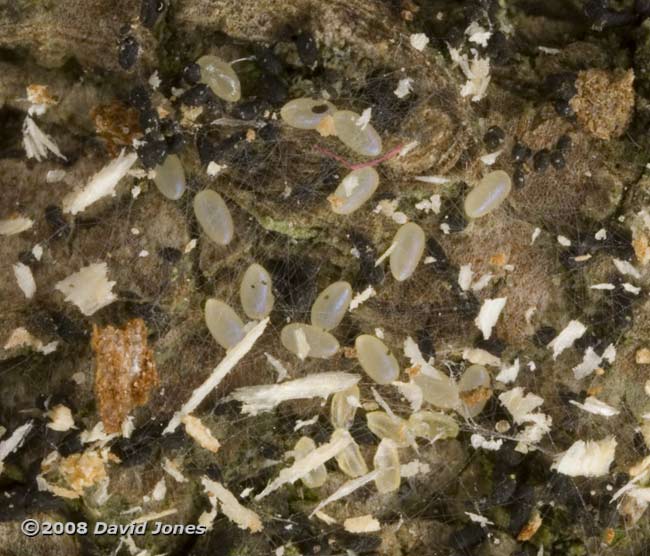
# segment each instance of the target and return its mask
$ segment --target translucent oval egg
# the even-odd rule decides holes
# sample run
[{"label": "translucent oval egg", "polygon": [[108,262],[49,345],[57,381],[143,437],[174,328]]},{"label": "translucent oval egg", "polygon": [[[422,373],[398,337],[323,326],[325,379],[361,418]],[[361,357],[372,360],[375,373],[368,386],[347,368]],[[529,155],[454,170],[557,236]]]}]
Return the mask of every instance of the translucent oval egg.
[{"label": "translucent oval egg", "polygon": [[441,439],[455,438],[459,432],[459,428],[457,423],[451,416],[441,413],[423,410],[414,413],[409,417],[408,426],[410,431],[414,436],[425,438],[430,441]]},{"label": "translucent oval egg", "polygon": [[399,446],[406,446],[409,444],[408,431],[408,425],[405,420],[397,416],[392,417],[383,411],[374,411],[366,414],[368,429],[381,439],[388,438],[392,440]]},{"label": "translucent oval egg", "polygon": [[445,409],[455,409],[459,404],[459,397],[458,388],[454,380],[445,374],[435,369],[430,369],[427,373],[421,372],[413,377],[413,381],[421,388],[424,400],[433,405]]},{"label": "translucent oval egg", "polygon": [[[303,476],[301,480],[308,488],[316,488],[321,486],[327,481],[327,471],[324,465],[320,464],[317,468]],[[294,448],[294,455],[296,460],[299,460],[305,457],[316,449],[316,444],[311,438],[304,436],[299,439]]]},{"label": "translucent oval egg", "polygon": [[511,178],[506,172],[499,170],[488,173],[468,194],[465,199],[464,206],[466,215],[470,218],[479,218],[491,212],[500,206],[510,193],[511,189]]},{"label": "translucent oval egg", "polygon": [[328,101],[309,98],[299,98],[290,101],[281,108],[280,114],[283,121],[292,127],[300,129],[315,129],[327,115],[332,115],[336,110],[335,106]]},{"label": "translucent oval egg", "polygon": [[379,444],[373,460],[374,467],[378,472],[375,482],[378,491],[383,494],[398,490],[401,480],[401,473],[399,456],[396,443],[389,439],[383,439]]},{"label": "translucent oval egg", "polygon": [[274,305],[275,298],[272,292],[272,284],[271,277],[267,271],[259,264],[253,263],[248,268],[244,274],[240,286],[240,299],[242,307],[246,315],[251,319],[260,320],[269,315]]},{"label": "translucent oval egg", "polygon": [[481,413],[491,396],[491,377],[487,370],[482,365],[472,365],[463,372],[458,383],[458,388],[460,395],[461,403],[459,407],[459,412],[466,417],[474,417]]},{"label": "translucent oval egg", "polygon": [[357,125],[360,115],[351,111],[344,110],[335,112],[333,116],[335,132],[337,137],[349,148],[358,154],[365,156],[379,156],[382,151],[382,142],[381,138],[372,125],[369,123],[364,126]]},{"label": "translucent oval egg", "polygon": [[226,349],[230,348],[237,344],[245,336],[244,323],[230,306],[222,301],[215,299],[209,299],[205,305],[205,321],[208,328],[213,337],[220,345]]},{"label": "translucent oval egg", "polygon": [[306,357],[321,358],[325,359],[334,355],[339,350],[339,344],[335,337],[329,333],[317,327],[302,323],[292,323],[284,327],[281,332],[281,342],[284,347],[302,359]]},{"label": "translucent oval egg", "polygon": [[[335,428],[349,429],[354,420],[360,398],[360,389],[355,385],[347,389],[336,393],[332,397],[330,412],[330,421]],[[356,400],[356,402],[351,403],[352,400]]]},{"label": "translucent oval egg", "polygon": [[194,212],[197,220],[205,233],[211,240],[220,245],[227,245],[232,240],[234,232],[234,227],[232,217],[228,208],[221,196],[213,190],[205,190],[198,193],[194,198],[193,202]]},{"label": "translucent oval egg", "polygon": [[348,438],[350,442],[345,449],[337,454],[335,458],[340,469],[345,475],[354,478],[366,474],[368,471],[367,465],[362,455],[358,445],[347,430],[341,429],[336,429],[332,435],[331,441],[335,441],[343,437]]},{"label": "translucent oval egg", "polygon": [[352,289],[350,284],[345,281],[338,281],[325,288],[317,297],[311,308],[311,324],[326,330],[331,330],[340,324],[348,309],[352,296]]},{"label": "translucent oval egg", "polygon": [[362,335],[356,338],[355,345],[358,360],[361,366],[371,379],[380,384],[387,384],[396,380],[399,374],[399,366],[395,358],[384,343],[374,336],[368,335]]},{"label": "translucent oval egg", "polygon": [[186,180],[184,170],[180,159],[175,155],[168,155],[161,165],[156,166],[154,170],[155,171],[154,182],[161,193],[167,198],[171,200],[177,200],[181,198],[186,188]]},{"label": "translucent oval egg", "polygon": [[379,176],[375,169],[371,167],[367,167],[352,171],[344,178],[332,195],[328,197],[333,212],[342,215],[347,215],[352,213],[358,209],[372,197],[378,187],[379,181]]},{"label": "translucent oval egg", "polygon": [[421,227],[414,223],[410,222],[401,226],[395,235],[393,242],[395,246],[389,257],[390,268],[393,276],[396,280],[401,281],[408,279],[414,272],[424,252],[425,244],[425,234]]},{"label": "translucent oval egg", "polygon": [[235,102],[241,99],[241,89],[240,80],[230,64],[215,56],[209,55],[200,57],[196,62],[200,68],[201,74],[201,82],[209,86],[216,96],[230,102]]}]

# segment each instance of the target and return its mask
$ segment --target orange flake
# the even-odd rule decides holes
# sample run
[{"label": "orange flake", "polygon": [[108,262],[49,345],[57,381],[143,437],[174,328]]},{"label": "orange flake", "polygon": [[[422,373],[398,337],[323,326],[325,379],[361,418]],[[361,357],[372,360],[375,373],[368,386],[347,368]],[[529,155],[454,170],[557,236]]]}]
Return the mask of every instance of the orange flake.
[{"label": "orange flake", "polygon": [[326,137],[331,136],[336,134],[335,130],[333,117],[330,115],[328,115],[323,118],[315,129],[321,136]]},{"label": "orange flake", "polygon": [[61,460],[58,469],[65,480],[72,490],[77,493],[82,493],[84,489],[92,486],[96,484],[107,476],[103,458],[95,451],[90,450],[80,454],[73,454]]},{"label": "orange flake", "polygon": [[530,540],[536,533],[541,525],[543,520],[539,513],[535,512],[528,523],[524,526],[517,536],[517,540],[523,542]]},{"label": "orange flake", "polygon": [[611,545],[614,540],[615,536],[615,530],[612,528],[606,528],[604,532],[603,533],[603,540],[607,545]]},{"label": "orange flake", "polygon": [[505,265],[507,263],[508,259],[507,255],[503,253],[498,253],[492,256],[491,256],[489,261],[491,265],[501,267]]},{"label": "orange flake", "polygon": [[256,138],[256,133],[254,129],[251,129],[249,128],[246,133],[246,141],[250,143],[252,143]]},{"label": "orange flake", "polygon": [[490,388],[484,387],[479,387],[472,390],[462,392],[458,395],[466,405],[472,406],[487,400],[491,397],[493,392]]},{"label": "orange flake", "polygon": [[132,145],[134,139],[142,137],[138,117],[138,113],[135,109],[117,101],[108,104],[98,106],[92,109],[91,114],[98,135],[106,141],[109,153],[114,157],[119,153],[121,147]]},{"label": "orange flake", "polygon": [[353,347],[344,347],[342,351],[345,358],[352,359],[356,359],[357,357],[357,353],[355,348]]},{"label": "orange flake", "polygon": [[650,247],[647,236],[644,234],[631,241],[637,258],[640,263],[644,266],[650,261]]},{"label": "orange flake", "polygon": [[47,86],[43,85],[33,84],[29,84],[26,89],[28,100],[33,104],[40,105],[44,105],[49,106],[57,103],[57,101],[49,92]]},{"label": "orange flake", "polygon": [[646,348],[642,348],[637,350],[635,355],[635,359],[637,364],[650,364],[650,349]]},{"label": "orange flake", "polygon": [[602,392],[603,388],[603,387],[599,385],[600,386],[593,386],[588,389],[587,391],[587,395],[595,397]]}]

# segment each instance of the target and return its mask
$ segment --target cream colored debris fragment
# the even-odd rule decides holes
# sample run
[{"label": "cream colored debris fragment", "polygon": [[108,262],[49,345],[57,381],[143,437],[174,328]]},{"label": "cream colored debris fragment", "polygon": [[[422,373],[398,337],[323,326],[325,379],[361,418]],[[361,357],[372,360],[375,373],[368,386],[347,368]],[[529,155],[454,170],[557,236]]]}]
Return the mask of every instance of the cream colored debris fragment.
[{"label": "cream colored debris fragment", "polygon": [[489,339],[493,328],[506,304],[507,298],[503,296],[502,298],[486,299],[483,303],[477,317],[474,321],[477,327],[482,332],[484,339]]},{"label": "cream colored debris fragment", "polygon": [[264,354],[267,360],[271,365],[277,373],[277,377],[276,382],[281,382],[287,378],[289,374],[288,370],[286,368],[283,363],[268,353],[266,351]]},{"label": "cream colored debris fragment", "polygon": [[421,409],[423,401],[423,393],[421,387],[416,383],[411,381],[407,383],[396,381],[391,384],[396,387],[400,393],[408,402],[413,413]]},{"label": "cream colored debris fragment", "polygon": [[476,102],[482,99],[485,95],[491,79],[490,74],[490,58],[481,58],[475,50],[471,51],[473,56],[471,62],[466,54],[461,54],[459,50],[448,46],[452,61],[460,67],[467,80],[461,89],[460,93],[462,97],[471,96],[472,101]]},{"label": "cream colored debris fragment", "polygon": [[502,149],[489,153],[480,157],[480,161],[487,166],[491,166],[495,164],[496,161],[503,151],[503,149]]},{"label": "cream colored debris fragment", "polygon": [[57,349],[58,342],[54,341],[44,345],[41,340],[33,336],[28,330],[23,327],[19,327],[13,330],[9,338],[6,342],[3,347],[6,350],[22,347],[31,347],[37,351],[46,355],[53,352]]},{"label": "cream colored debris fragment", "polygon": [[47,424],[47,428],[61,432],[75,428],[74,421],[70,408],[62,404],[58,404],[52,408],[46,413],[51,422]]},{"label": "cream colored debris fragment", "polygon": [[609,469],[614,459],[617,442],[613,435],[598,441],[587,440],[589,441],[578,440],[565,452],[558,455],[552,468],[563,474],[574,477],[580,476],[587,477],[597,477],[609,474]]},{"label": "cream colored debris fragment", "polygon": [[554,360],[566,349],[571,347],[575,341],[583,336],[587,329],[582,323],[576,320],[572,320],[567,325],[560,333],[557,337],[550,342],[547,347],[553,350],[553,358]]},{"label": "cream colored debris fragment", "polygon": [[437,214],[439,214],[441,209],[441,198],[439,194],[433,194],[429,199],[425,199],[415,204],[415,208],[418,210],[424,211],[426,215],[430,212]]},{"label": "cream colored debris fragment", "polygon": [[370,285],[361,292],[356,294],[350,302],[349,311],[352,311],[356,309],[367,300],[376,295],[376,290]]},{"label": "cream colored debris fragment", "polygon": [[507,384],[515,381],[516,380],[520,370],[520,365],[519,358],[516,358],[511,365],[502,365],[501,369],[498,375],[495,377],[497,381]]},{"label": "cream colored debris fragment", "polygon": [[474,449],[482,449],[490,451],[498,451],[503,444],[503,439],[489,440],[477,433],[471,435],[470,442]]},{"label": "cream colored debris fragment", "polygon": [[351,533],[369,533],[379,531],[381,527],[379,521],[371,515],[369,514],[361,516],[349,518],[346,519],[343,524],[345,530]]},{"label": "cream colored debris fragment", "polygon": [[485,350],[478,348],[464,348],[462,356],[463,358],[473,364],[485,365],[490,366],[500,367],[502,363],[501,359]]},{"label": "cream colored debris fragment", "polygon": [[369,108],[364,109],[362,113],[355,123],[356,126],[363,130],[365,130],[369,123],[371,118],[372,112],[372,107],[367,107]]},{"label": "cream colored debris fragment", "polygon": [[529,392],[525,396],[523,387],[516,387],[499,395],[499,400],[511,414],[515,423],[520,424],[526,422],[530,417],[533,411],[542,405],[544,401],[541,397]]},{"label": "cream colored debris fragment", "polygon": [[474,274],[471,264],[466,264],[461,266],[459,270],[458,280],[458,284],[462,291],[468,291],[470,288]]},{"label": "cream colored debris fragment", "polygon": [[202,447],[214,453],[218,452],[221,446],[219,441],[213,436],[209,428],[204,425],[200,419],[191,415],[184,415],[181,420],[185,427],[186,433],[191,437]]},{"label": "cream colored debris fragment", "polygon": [[66,295],[65,300],[77,306],[84,315],[89,316],[116,300],[117,296],[111,291],[116,282],[108,280],[107,274],[108,270],[105,262],[91,264],[74,273],[56,284],[54,288]]},{"label": "cream colored debris fragment", "polygon": [[471,512],[465,512],[465,514],[469,517],[471,521],[479,524],[484,528],[488,526],[489,525],[494,525],[494,523],[492,522],[487,518],[479,514],[475,514]]},{"label": "cream colored debris fragment", "polygon": [[423,51],[426,46],[427,46],[429,42],[429,38],[423,33],[416,33],[410,35],[409,39],[411,46],[415,49],[419,51]]},{"label": "cream colored debris fragment", "polygon": [[227,489],[223,485],[204,476],[201,480],[203,486],[206,492],[210,496],[214,496],[220,503],[222,512],[241,529],[247,529],[254,533],[261,531],[263,528],[262,522],[258,514],[240,504],[236,497]]},{"label": "cream colored debris fragment", "polygon": [[28,159],[34,158],[39,162],[47,158],[48,152],[52,153],[63,160],[68,160],[61,152],[59,148],[52,138],[46,134],[39,128],[31,117],[27,116],[24,121],[22,130],[23,136],[23,145]]},{"label": "cream colored debris fragment", "polygon": [[439,185],[445,184],[450,182],[450,179],[443,176],[432,175],[430,176],[415,176],[413,179],[420,182]]},{"label": "cream colored debris fragment", "polygon": [[650,364],[650,349],[646,348],[641,348],[636,351],[635,356],[635,360],[637,364],[641,364],[645,365]]},{"label": "cream colored debris fragment", "polygon": [[429,473],[431,469],[429,463],[424,463],[417,459],[415,459],[405,464],[401,464],[400,469],[400,476],[403,478],[408,478],[413,477],[419,474],[425,474]]},{"label": "cream colored debris fragment", "polygon": [[397,87],[394,92],[394,93],[398,98],[402,99],[406,97],[411,93],[412,89],[413,79],[406,77],[408,78],[403,78],[399,80]]},{"label": "cream colored debris fragment", "polygon": [[182,473],[178,465],[174,461],[167,458],[164,458],[162,465],[163,470],[173,478],[176,482],[183,483],[187,482],[188,480]]},{"label": "cream colored debris fragment", "polygon": [[320,502],[312,512],[311,511],[310,517],[319,514],[322,509],[329,504],[348,495],[372,481],[376,478],[379,473],[379,471],[375,469],[367,474],[357,478],[349,480],[341,485],[337,490],[324,500]]},{"label": "cream colored debris fragment", "polygon": [[0,443],[0,473],[2,473],[3,467],[3,461],[12,453],[21,447],[33,427],[33,422],[31,420],[15,429],[13,433],[5,440]]},{"label": "cream colored debris fragment", "polygon": [[16,280],[19,287],[27,299],[31,299],[34,295],[36,291],[36,284],[30,267],[20,262],[13,265],[13,269]]},{"label": "cream colored debris fragment", "polygon": [[616,268],[621,274],[625,275],[629,275],[637,279],[641,279],[641,274],[630,262],[614,258],[613,262]]},{"label": "cream colored debris fragment", "polygon": [[0,235],[7,236],[14,235],[30,229],[35,222],[29,218],[20,216],[15,216],[7,219],[0,220]]},{"label": "cream colored debris fragment", "polygon": [[574,400],[570,400],[570,403],[578,407],[584,411],[597,415],[608,417],[614,416],[620,413],[619,410],[599,400],[595,397],[590,396],[586,398],[584,403],[581,403]]},{"label": "cream colored debris fragment", "polygon": [[471,42],[483,47],[487,47],[489,40],[493,33],[480,25],[477,21],[473,21],[465,30],[465,34],[468,38],[469,42]]}]

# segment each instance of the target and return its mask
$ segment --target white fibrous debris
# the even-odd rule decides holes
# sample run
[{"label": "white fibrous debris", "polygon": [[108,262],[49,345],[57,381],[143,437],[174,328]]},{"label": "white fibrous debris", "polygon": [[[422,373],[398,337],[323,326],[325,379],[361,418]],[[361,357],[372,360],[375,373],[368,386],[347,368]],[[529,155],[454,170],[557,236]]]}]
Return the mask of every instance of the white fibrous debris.
[{"label": "white fibrous debris", "polygon": [[62,181],[66,175],[66,171],[61,169],[55,170],[49,170],[46,174],[46,183],[54,183]]},{"label": "white fibrous debris", "polygon": [[298,420],[296,421],[296,425],[294,427],[294,432],[296,432],[305,427],[308,426],[315,424],[318,420],[319,417],[320,416],[316,415],[310,419],[304,420]]},{"label": "white fibrous debris", "polygon": [[619,410],[591,396],[586,398],[584,403],[581,403],[574,400],[570,400],[570,403],[578,407],[584,411],[597,415],[609,417],[619,414]]},{"label": "white fibrous debris", "polygon": [[566,349],[571,347],[577,339],[581,338],[586,331],[586,327],[580,322],[576,320],[572,320],[568,324],[560,333],[557,337],[550,342],[547,347],[553,350],[553,358],[554,360]]},{"label": "white fibrous debris", "polygon": [[391,384],[396,387],[400,393],[409,403],[412,412],[419,411],[421,408],[423,401],[423,393],[419,385],[412,381],[407,383],[396,381]]},{"label": "white fibrous debris", "polygon": [[281,470],[277,478],[270,482],[264,490],[256,496],[256,500],[262,499],[285,484],[293,483],[319,467],[346,449],[352,440],[351,435],[341,435],[336,439],[320,446],[305,456],[295,461],[292,466]]},{"label": "white fibrous debris", "polygon": [[409,38],[410,43],[413,48],[419,51],[423,51],[429,42],[429,38],[423,33],[417,33],[415,34],[411,34]]},{"label": "white fibrous debris", "polygon": [[544,399],[532,393],[524,394],[524,389],[521,387],[516,387],[499,395],[499,400],[511,414],[515,423],[520,424],[526,422],[530,417],[533,411],[543,404]]},{"label": "white fibrous debris", "polygon": [[497,381],[507,384],[515,381],[519,373],[520,369],[520,363],[517,357],[511,365],[502,365],[501,370],[497,376],[495,377]]},{"label": "white fibrous debris", "polygon": [[123,149],[119,156],[90,178],[86,186],[67,195],[63,200],[63,211],[74,215],[85,210],[86,208],[105,196],[111,195],[115,196],[115,190],[118,184],[126,175],[137,159],[136,153],[125,154]]},{"label": "white fibrous debris", "polygon": [[560,50],[556,48],[541,46],[537,46],[538,50],[543,53],[551,55],[555,55],[561,53],[561,50]]},{"label": "white fibrous debris", "polygon": [[44,251],[42,246],[40,244],[36,244],[32,249],[32,253],[34,257],[37,261],[40,261],[42,257]]},{"label": "white fibrous debris", "polygon": [[417,367],[421,370],[425,369],[430,366],[431,361],[426,361],[423,356],[417,343],[409,335],[404,342],[403,346],[404,354],[409,360],[412,367]]},{"label": "white fibrous debris", "polygon": [[103,446],[113,439],[117,437],[117,434],[106,434],[103,423],[104,422],[100,421],[90,430],[83,430],[80,435],[80,440],[83,444],[98,443],[99,446]]},{"label": "white fibrous debris", "polygon": [[206,427],[199,418],[189,415],[185,415],[181,420],[185,427],[186,433],[191,437],[202,447],[214,453],[218,452],[221,446],[219,442],[212,434],[209,428]]},{"label": "white fibrous debris", "polygon": [[141,187],[137,185],[131,189],[131,194],[133,198],[133,199],[137,199],[141,193],[142,191]]},{"label": "white fibrous debris", "polygon": [[313,511],[311,512],[310,517],[316,515],[327,505],[348,495],[372,481],[376,478],[379,472],[375,469],[367,474],[354,479],[352,479],[344,483],[332,494],[327,498],[319,503]]},{"label": "white fibrous debris", "polygon": [[394,93],[398,98],[402,99],[409,95],[412,91],[412,87],[413,79],[406,77],[408,78],[403,78],[399,80],[397,87],[394,92]]},{"label": "white fibrous debris", "polygon": [[11,436],[0,443],[0,474],[3,469],[3,462],[8,455],[19,449],[25,440],[25,439],[33,427],[33,421],[28,421],[28,422],[15,429]]},{"label": "white fibrous debris", "polygon": [[481,332],[482,332],[484,339],[489,339],[491,335],[492,329],[496,323],[506,303],[507,297],[502,298],[488,299],[484,301],[477,317],[474,322]]},{"label": "white fibrous debris", "polygon": [[221,510],[229,519],[235,523],[242,529],[248,529],[253,533],[261,531],[263,527],[260,517],[253,511],[242,506],[234,495],[227,489],[223,485],[204,476],[201,480],[203,486],[208,496],[216,498],[220,504]]},{"label": "white fibrous debris", "polygon": [[463,359],[468,361],[473,364],[500,367],[502,363],[500,358],[491,354],[485,350],[478,348],[465,348],[462,355]]},{"label": "white fibrous debris", "polygon": [[625,275],[629,275],[637,279],[641,279],[641,274],[630,262],[614,258],[613,262],[616,268],[621,274]]},{"label": "white fibrous debris", "polygon": [[419,141],[415,140],[404,145],[400,150],[398,154],[398,158],[402,158],[408,154],[413,150],[419,145]]},{"label": "white fibrous debris", "polygon": [[424,211],[427,215],[430,212],[439,213],[441,208],[441,198],[439,194],[433,194],[429,199],[425,199],[417,203],[415,206],[416,209]]},{"label": "white fibrous debris", "polygon": [[633,285],[629,283],[623,283],[622,286],[624,290],[631,293],[635,295],[639,294],[641,290],[641,288]]},{"label": "white fibrous debris", "polygon": [[355,123],[355,125],[363,130],[365,130],[369,123],[371,118],[372,112],[372,108],[370,107],[365,109]]},{"label": "white fibrous debris", "polygon": [[420,182],[439,185],[449,183],[450,179],[443,176],[433,175],[431,176],[415,176],[413,179]]},{"label": "white fibrous debris", "polygon": [[354,386],[360,379],[359,375],[342,372],[324,372],[293,380],[283,382],[279,384],[261,385],[240,388],[231,393],[232,398],[243,403],[242,413],[255,415],[261,412],[269,411],[284,401],[298,399],[308,399],[318,397],[326,398],[332,394]]},{"label": "white fibrous debris", "polygon": [[176,463],[168,458],[164,458],[162,466],[163,470],[173,478],[176,482],[183,483],[187,482],[188,480],[182,473]]},{"label": "white fibrous debris", "polygon": [[472,101],[476,102],[480,100],[484,97],[491,80],[490,73],[490,61],[488,57],[484,58],[479,57],[477,52],[472,49],[473,57],[471,63],[466,54],[461,54],[459,50],[453,48],[448,46],[452,61],[460,67],[467,80],[460,92],[462,97],[471,96]]},{"label": "white fibrous debris", "polygon": [[400,466],[400,476],[403,478],[408,478],[413,477],[419,474],[425,474],[429,473],[431,469],[429,464],[421,462],[422,461],[416,459]]},{"label": "white fibrous debris", "polygon": [[66,295],[65,300],[77,306],[84,315],[89,316],[118,299],[112,290],[116,282],[108,280],[106,262],[90,264],[56,284],[54,288]]},{"label": "white fibrous debris", "polygon": [[27,158],[34,158],[39,162],[47,158],[48,152],[51,152],[58,157],[64,160],[68,160],[60,151],[53,139],[43,132],[36,124],[30,116],[26,116],[22,129],[23,137],[23,144],[26,152]]},{"label": "white fibrous debris", "polygon": [[467,35],[469,41],[474,43],[480,46],[487,47],[489,39],[492,35],[492,32],[483,28],[478,22],[474,21],[467,27],[465,31],[465,35]]},{"label": "white fibrous debris", "polygon": [[207,174],[210,176],[216,176],[220,174],[221,172],[227,168],[227,165],[221,165],[213,161],[212,161],[208,164],[207,169]]},{"label": "white fibrous debris", "polygon": [[469,517],[471,521],[480,524],[483,528],[487,527],[487,525],[494,525],[494,523],[492,522],[487,518],[479,514],[475,514],[470,512],[465,512],[465,514]]},{"label": "white fibrous debris", "polygon": [[58,341],[55,341],[45,344],[39,339],[33,336],[28,330],[23,327],[19,327],[13,330],[9,338],[6,342],[3,347],[6,350],[23,347],[30,347],[46,355],[55,351],[58,345]]},{"label": "white fibrous debris", "polygon": [[189,253],[194,249],[196,248],[198,242],[196,238],[194,238],[191,240],[185,245],[184,250],[184,254],[188,254]]},{"label": "white fibrous debris", "polygon": [[380,524],[378,520],[371,515],[366,515],[362,516],[356,517],[346,519],[343,524],[345,530],[351,533],[368,533],[375,532],[380,530]]},{"label": "white fibrous debris", "polygon": [[375,265],[376,267],[382,264],[385,259],[389,257],[396,248],[398,243],[394,242],[393,242],[383,254],[376,260]]},{"label": "white fibrous debris", "polygon": [[531,236],[531,245],[534,243],[541,233],[541,229],[537,227],[536,227],[533,232]]},{"label": "white fibrous debris", "polygon": [[268,353],[266,351],[264,354],[267,360],[273,368],[277,373],[277,377],[276,382],[281,382],[286,379],[289,374],[288,371],[281,361],[280,361]]},{"label": "white fibrous debris", "polygon": [[193,392],[190,398],[172,418],[163,432],[164,434],[173,433],[180,424],[183,417],[192,413],[209,394],[212,390],[218,386],[223,379],[252,348],[255,343],[262,334],[269,322],[269,318],[266,317],[247,332],[243,339],[227,351],[226,355],[221,361],[213,370],[209,377],[197,388]]},{"label": "white fibrous debris", "polygon": [[130,438],[132,434],[135,429],[134,419],[132,415],[128,415],[122,422],[120,426],[120,432],[123,438]]},{"label": "white fibrous debris", "polygon": [[20,216],[16,216],[11,218],[0,220],[0,235],[8,236],[17,234],[29,229],[34,225],[34,221],[28,218]]},{"label": "white fibrous debris", "polygon": [[571,246],[571,240],[562,235],[558,235],[557,238],[558,243],[563,246],[567,247]]},{"label": "white fibrous debris", "polygon": [[164,500],[167,492],[167,488],[166,483],[163,476],[156,484],[153,489],[151,495],[151,499],[155,501],[160,501]]},{"label": "white fibrous debris", "polygon": [[151,86],[153,90],[157,90],[161,84],[161,80],[158,73],[158,70],[157,70],[153,72],[149,78],[148,82],[150,86]]},{"label": "white fibrous debris", "polygon": [[470,288],[474,273],[472,272],[471,264],[467,264],[461,266],[459,270],[458,280],[458,284],[462,291],[466,291]]},{"label": "white fibrous debris", "polygon": [[502,149],[489,153],[480,157],[480,161],[487,166],[493,166],[496,161],[500,155],[503,151],[503,149]]},{"label": "white fibrous debris", "polygon": [[574,477],[580,476],[587,477],[597,477],[609,474],[609,469],[614,459],[617,442],[615,438],[611,436],[599,441],[594,441],[590,440],[586,441],[581,440],[577,441],[565,452],[557,456],[555,462],[551,467],[559,473]]},{"label": "white fibrous debris", "polygon": [[20,262],[13,265],[13,269],[16,280],[19,287],[27,299],[31,299],[36,291],[36,284],[30,267]]},{"label": "white fibrous debris", "polygon": [[609,344],[602,355],[598,355],[591,346],[586,349],[584,353],[582,362],[573,368],[574,377],[578,380],[580,380],[590,375],[599,368],[603,360],[606,360],[611,363],[614,361],[616,354],[616,350],[613,344]]},{"label": "white fibrous debris", "polygon": [[607,237],[607,233],[606,229],[602,228],[601,229],[597,231],[594,237],[596,238],[594,239],[601,241],[606,239]]},{"label": "white fibrous debris", "polygon": [[349,310],[352,311],[356,309],[367,300],[376,295],[376,291],[374,290],[373,286],[369,285],[368,287],[361,292],[356,294],[353,298],[350,303]]},{"label": "white fibrous debris", "polygon": [[480,434],[474,433],[476,434],[472,434],[470,441],[473,448],[476,449],[482,449],[490,451],[498,451],[503,444],[503,440],[499,439],[493,440],[488,440]]},{"label": "white fibrous debris", "polygon": [[63,432],[75,428],[74,421],[70,408],[62,404],[59,404],[48,411],[47,415],[50,420],[46,427],[59,432]]},{"label": "white fibrous debris", "polygon": [[595,284],[591,286],[590,285],[590,289],[603,290],[613,290],[615,289],[615,285],[610,283],[598,283],[600,284]]}]

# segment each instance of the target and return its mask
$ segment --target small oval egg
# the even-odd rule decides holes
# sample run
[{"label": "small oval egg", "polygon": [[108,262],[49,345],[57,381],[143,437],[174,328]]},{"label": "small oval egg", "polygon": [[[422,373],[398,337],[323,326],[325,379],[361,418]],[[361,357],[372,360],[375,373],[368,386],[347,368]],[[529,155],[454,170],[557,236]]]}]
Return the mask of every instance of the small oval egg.
[{"label": "small oval egg", "polygon": [[335,441],[343,437],[349,438],[350,442],[346,448],[335,456],[338,465],[341,471],[346,475],[353,478],[366,474],[368,471],[367,465],[362,455],[358,445],[347,430],[341,429],[336,429],[332,435],[331,441]]},{"label": "small oval egg", "polygon": [[306,357],[321,358],[326,359],[334,355],[339,350],[339,344],[335,337],[328,332],[314,326],[302,323],[292,323],[284,327],[281,332],[281,342],[284,347],[302,359]]},{"label": "small oval egg", "polygon": [[292,127],[300,129],[315,129],[327,115],[332,115],[336,110],[335,106],[328,101],[309,98],[299,98],[287,102],[281,109],[280,114],[283,121]]},{"label": "small oval egg", "polygon": [[401,480],[401,473],[399,456],[396,444],[390,439],[383,439],[379,444],[373,460],[374,467],[378,472],[375,482],[378,491],[383,494],[398,490]]},{"label": "small oval egg", "polygon": [[272,292],[272,282],[270,274],[259,264],[253,263],[248,268],[244,274],[240,286],[240,299],[242,307],[246,315],[251,319],[260,320],[269,315],[274,305],[275,298]]},{"label": "small oval egg", "polygon": [[479,183],[469,192],[465,199],[464,206],[466,215],[470,218],[479,218],[493,211],[500,206],[510,193],[512,184],[510,176],[505,172],[501,170],[497,170],[489,173],[483,177]]},{"label": "small oval egg", "polygon": [[369,335],[361,335],[355,339],[355,346],[359,363],[367,374],[378,384],[387,384],[396,380],[399,374],[399,366],[395,358],[384,343],[376,337]]},{"label": "small oval egg", "polygon": [[333,114],[334,126],[337,137],[349,148],[358,154],[365,156],[379,156],[382,151],[382,139],[370,123],[364,126],[357,125],[360,115],[352,111],[343,110],[337,111]]},{"label": "small oval egg", "polygon": [[210,332],[216,341],[226,349],[230,349],[245,337],[244,324],[240,318],[230,306],[222,301],[215,299],[209,299],[205,305],[205,322]]},{"label": "small oval egg", "polygon": [[441,413],[423,410],[411,414],[408,420],[408,426],[410,431],[414,436],[425,438],[430,441],[441,439],[455,438],[459,432],[459,426],[451,416]]},{"label": "small oval egg", "polygon": [[375,192],[379,183],[379,176],[376,170],[371,167],[365,167],[351,172],[343,179],[333,194],[328,197],[333,212],[342,215],[347,215],[352,213],[366,203]]},{"label": "small oval egg", "polygon": [[[321,486],[327,481],[327,471],[324,465],[322,464],[316,468],[303,476],[300,480],[309,488],[316,488]],[[308,456],[312,451],[316,449],[316,444],[311,438],[304,436],[299,439],[294,447],[294,454],[296,461]]]},{"label": "small oval egg", "polygon": [[234,232],[234,227],[232,217],[228,208],[221,196],[217,192],[210,190],[205,190],[200,192],[194,197],[193,206],[195,215],[199,223],[209,239],[220,245],[227,245],[232,240]]},{"label": "small oval egg", "polygon": [[181,198],[186,188],[186,180],[184,170],[181,162],[178,156],[172,154],[167,156],[161,165],[156,166],[154,170],[155,171],[154,182],[161,193],[167,198],[171,200],[177,200]]},{"label": "small oval egg", "polygon": [[463,415],[467,417],[474,417],[481,413],[491,396],[491,377],[487,370],[482,365],[472,365],[464,371],[458,382],[458,387],[461,403],[458,410]]},{"label": "small oval egg", "polygon": [[[357,384],[347,389],[336,393],[332,397],[330,412],[330,421],[335,428],[349,429],[354,420],[360,397],[360,391]],[[350,404],[352,399],[357,401]]]},{"label": "small oval egg", "polygon": [[201,78],[201,82],[209,86],[216,96],[230,102],[235,102],[241,99],[241,89],[240,80],[230,64],[215,56],[209,55],[200,57],[196,62],[200,68]]},{"label": "small oval egg", "polygon": [[394,278],[399,281],[403,281],[409,278],[414,272],[424,252],[425,244],[425,234],[421,227],[413,222],[409,222],[401,226],[395,235],[393,242],[395,246],[389,257],[390,269]]},{"label": "small oval egg", "polygon": [[427,373],[421,372],[413,377],[413,381],[421,388],[424,400],[433,405],[445,409],[454,409],[460,404],[458,388],[454,380],[445,374],[435,369],[430,369]]},{"label": "small oval egg", "polygon": [[395,416],[394,418],[383,411],[374,411],[366,414],[368,429],[381,439],[389,438],[395,442],[398,446],[405,446],[409,445],[407,422],[402,418]]},{"label": "small oval egg", "polygon": [[348,310],[352,296],[352,289],[350,284],[345,281],[338,281],[325,288],[317,297],[311,308],[311,324],[325,330],[331,330],[338,326]]}]

